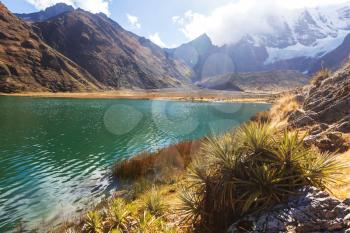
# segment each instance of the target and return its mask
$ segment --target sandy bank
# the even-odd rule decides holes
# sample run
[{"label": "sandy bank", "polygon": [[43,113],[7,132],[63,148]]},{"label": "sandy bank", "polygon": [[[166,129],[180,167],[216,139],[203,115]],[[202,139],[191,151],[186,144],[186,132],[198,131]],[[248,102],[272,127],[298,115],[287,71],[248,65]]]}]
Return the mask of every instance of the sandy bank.
[{"label": "sandy bank", "polygon": [[228,91],[202,90],[188,90],[166,89],[162,89],[160,90],[125,90],[98,92],[64,93],[36,92],[13,93],[9,94],[0,94],[4,96],[23,96],[30,97],[53,98],[68,98],[91,99],[138,99],[161,100],[193,101],[219,102],[240,102],[263,103],[271,103],[276,98],[276,94],[262,93],[252,93]]}]

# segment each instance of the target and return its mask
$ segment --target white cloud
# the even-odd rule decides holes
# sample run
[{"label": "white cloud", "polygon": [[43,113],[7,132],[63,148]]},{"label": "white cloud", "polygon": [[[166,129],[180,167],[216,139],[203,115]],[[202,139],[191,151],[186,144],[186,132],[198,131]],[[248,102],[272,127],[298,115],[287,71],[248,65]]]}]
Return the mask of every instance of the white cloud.
[{"label": "white cloud", "polygon": [[140,29],[141,27],[141,23],[140,25],[139,20],[137,16],[129,15],[131,14],[126,14],[127,18],[129,22],[132,26],[137,28]]},{"label": "white cloud", "polygon": [[350,1],[348,0],[266,0],[238,0],[237,2],[225,4],[214,9],[210,14],[206,15],[189,10],[181,17],[172,18],[173,22],[180,26],[180,31],[182,31],[188,39],[194,39],[204,33],[207,33],[214,43],[218,45],[233,43],[239,40],[243,36],[247,34],[262,33],[269,33],[272,29],[268,20],[272,17],[284,17],[290,10],[297,9],[330,5],[339,4]]},{"label": "white cloud", "polygon": [[178,16],[173,16],[172,19],[173,22],[175,23],[182,17]]},{"label": "white cloud", "polygon": [[183,25],[184,23],[184,18],[183,18],[180,16],[174,16],[172,17],[172,21],[174,24],[178,23],[176,24]]},{"label": "white cloud", "polygon": [[71,5],[76,8],[81,8],[85,10],[89,11],[93,13],[97,13],[101,12],[110,15],[109,8],[109,4],[111,0],[27,0],[27,2],[31,3],[36,8],[40,10],[42,10],[48,7],[58,3],[65,3]]},{"label": "white cloud", "polygon": [[161,39],[159,35],[159,33],[155,33],[151,35],[150,34],[149,38],[151,41],[159,46],[164,48],[165,46],[166,48],[166,45]]},{"label": "white cloud", "polygon": [[[278,1],[278,5],[279,3],[280,5],[290,9],[295,9],[309,7],[316,7],[321,6],[334,5],[344,3],[350,1],[348,0],[286,0],[282,1]],[[277,0],[273,1],[276,2],[277,2]]]}]

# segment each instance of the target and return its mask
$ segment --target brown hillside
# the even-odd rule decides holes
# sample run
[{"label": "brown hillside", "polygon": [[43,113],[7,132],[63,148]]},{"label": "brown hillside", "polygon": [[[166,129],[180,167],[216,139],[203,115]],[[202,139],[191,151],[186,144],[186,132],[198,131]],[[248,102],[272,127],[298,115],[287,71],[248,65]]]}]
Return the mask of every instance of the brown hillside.
[{"label": "brown hillside", "polygon": [[163,50],[148,40],[137,36],[127,31],[103,14],[93,14],[79,9],[72,12],[67,12],[56,17],[48,21],[35,24],[41,29],[44,40],[53,47],[87,70],[98,80],[106,85],[116,88],[140,88],[149,89],[153,88],[176,87],[181,86],[182,84],[190,74],[190,72],[187,66],[173,59],[169,59]]},{"label": "brown hillside", "polygon": [[9,12],[7,8],[0,2],[0,92],[37,91],[81,91],[96,90],[102,87],[89,73],[61,54],[53,49],[41,40],[29,25],[19,19]]}]

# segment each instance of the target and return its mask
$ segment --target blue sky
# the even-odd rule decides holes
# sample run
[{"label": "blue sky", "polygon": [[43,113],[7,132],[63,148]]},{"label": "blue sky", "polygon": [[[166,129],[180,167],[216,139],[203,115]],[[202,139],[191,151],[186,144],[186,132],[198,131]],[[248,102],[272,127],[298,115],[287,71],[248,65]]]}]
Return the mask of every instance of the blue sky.
[{"label": "blue sky", "polygon": [[13,12],[20,13],[25,13],[34,12],[59,2],[64,2],[76,7],[80,7],[93,13],[100,12],[104,12],[126,29],[131,31],[139,35],[149,38],[154,42],[163,47],[174,47],[193,39],[205,32],[210,36],[214,43],[219,45],[227,43],[233,43],[244,33],[262,29],[261,28],[260,22],[252,22],[257,14],[262,17],[268,13],[271,13],[271,8],[275,11],[283,11],[280,9],[291,9],[343,3],[349,0],[2,0],[5,5]]}]

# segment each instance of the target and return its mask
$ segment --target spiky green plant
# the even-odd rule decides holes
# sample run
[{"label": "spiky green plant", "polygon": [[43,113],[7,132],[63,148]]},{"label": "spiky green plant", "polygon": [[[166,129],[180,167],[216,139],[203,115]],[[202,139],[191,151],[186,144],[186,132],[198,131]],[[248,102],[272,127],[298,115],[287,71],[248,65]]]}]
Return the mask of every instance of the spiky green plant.
[{"label": "spiky green plant", "polygon": [[155,188],[153,187],[146,195],[144,198],[144,209],[151,213],[153,215],[158,216],[162,215],[164,210],[166,206],[159,191]]},{"label": "spiky green plant", "polygon": [[144,211],[142,215],[140,217],[138,223],[138,232],[143,233],[155,233],[159,232],[158,230],[161,226],[162,222],[161,219],[156,217],[149,212],[148,211]]},{"label": "spiky green plant", "polygon": [[290,195],[297,194],[298,189],[307,186],[314,186],[324,190],[327,183],[336,181],[336,177],[344,167],[338,163],[334,155],[322,154],[315,150],[304,146],[303,139],[298,132],[278,132],[268,124],[264,124],[251,122],[241,127],[234,132],[221,137],[211,138],[204,141],[202,151],[196,160],[190,166],[187,173],[187,180],[185,190],[181,196],[184,219],[199,222],[203,225],[223,229],[234,220],[247,213],[264,210],[287,199]]},{"label": "spiky green plant", "polygon": [[197,192],[200,190],[192,189],[183,189],[179,197],[182,203],[181,209],[182,221],[186,223],[190,222],[193,224],[195,224],[199,222],[201,215],[202,215],[206,214],[203,212],[204,208],[203,203],[203,196],[201,192]]},{"label": "spiky green plant", "polygon": [[101,214],[97,211],[89,211],[87,214],[85,222],[83,231],[87,233],[102,233],[103,231],[103,227],[102,218]]},{"label": "spiky green plant", "polygon": [[127,218],[130,214],[130,213],[124,200],[120,198],[115,198],[109,206],[108,208],[107,217],[107,221],[110,227],[110,229],[114,230],[116,232],[121,231],[119,232],[127,231],[128,227],[128,218]]}]

